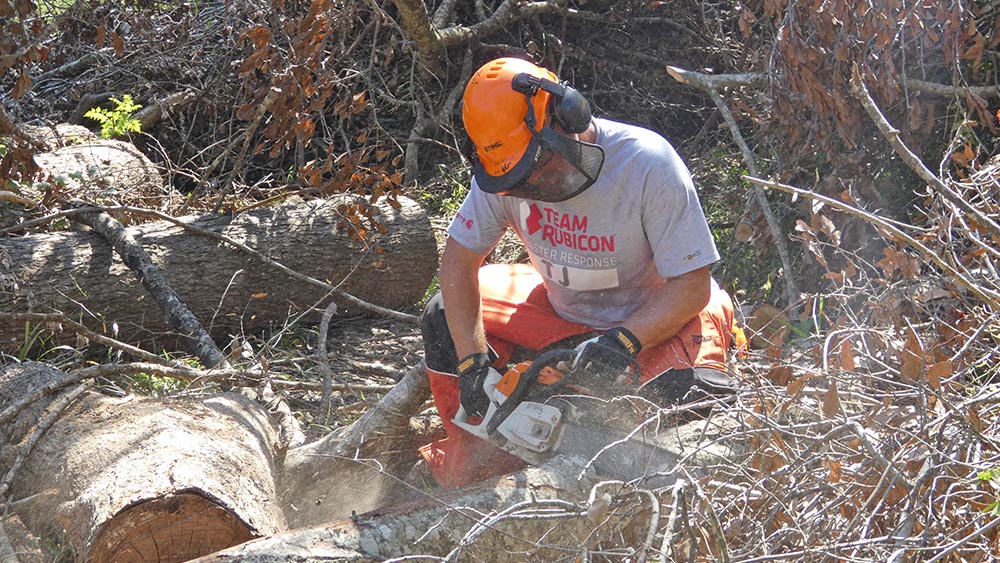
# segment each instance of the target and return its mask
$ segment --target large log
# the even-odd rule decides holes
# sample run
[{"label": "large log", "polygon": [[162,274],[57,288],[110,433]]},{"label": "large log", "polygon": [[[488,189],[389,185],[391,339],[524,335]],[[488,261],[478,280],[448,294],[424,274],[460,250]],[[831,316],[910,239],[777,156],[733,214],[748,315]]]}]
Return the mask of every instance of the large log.
[{"label": "large log", "polygon": [[[544,464],[446,493],[422,493],[423,498],[344,518],[301,527],[251,541],[199,559],[195,563],[264,563],[377,562],[392,558],[437,559],[519,563],[527,561],[589,560],[587,553],[616,548],[622,556],[616,560],[645,560],[621,550],[647,550],[655,534],[662,534],[668,518],[658,519],[660,504],[670,504],[669,492],[677,482],[710,472],[713,465],[738,462],[748,454],[748,437],[739,434],[740,420],[718,412],[708,419],[689,422],[659,431],[659,444],[675,453],[683,469],[669,467],[670,472],[632,483],[621,483],[596,473],[587,460],[556,455]],[[354,496],[342,499],[346,505],[367,492],[362,486]],[[372,474],[378,473],[371,463],[365,469]],[[460,551],[463,557],[448,559]],[[339,499],[325,499],[328,504]]]},{"label": "large log", "polygon": [[[285,529],[285,521],[277,502],[275,445],[279,437],[265,411],[241,395],[227,394],[198,399],[114,398],[87,391],[60,413],[56,423],[44,431],[13,474],[10,490],[17,514],[36,535],[64,542],[81,562],[183,561]],[[0,411],[46,385],[67,377],[55,369],[40,363],[11,364],[0,370]],[[23,450],[41,417],[54,400],[39,400],[2,427],[5,451]],[[10,466],[4,458],[0,466]]]},{"label": "large log", "polygon": [[[297,272],[335,284],[350,295],[383,307],[396,309],[415,305],[422,297],[437,269],[437,248],[428,218],[414,201],[401,197],[399,209],[380,202],[378,218],[388,231],[372,244],[358,243],[337,227],[343,219],[340,206],[358,200],[348,195],[329,199],[250,211],[236,216],[214,215],[184,218],[190,225],[232,238]],[[75,315],[98,332],[105,332],[116,322],[119,337],[153,348],[172,345],[162,313],[104,239],[94,233],[64,232],[0,239],[0,311],[45,311],[55,309]],[[186,304],[216,340],[282,323],[299,313],[308,312],[317,320],[330,293],[322,287],[298,280],[220,242],[163,220],[130,228],[129,232],[140,242]],[[13,352],[25,341],[26,326],[0,325],[0,350]],[[358,310],[355,305],[344,302],[340,311]]]}]

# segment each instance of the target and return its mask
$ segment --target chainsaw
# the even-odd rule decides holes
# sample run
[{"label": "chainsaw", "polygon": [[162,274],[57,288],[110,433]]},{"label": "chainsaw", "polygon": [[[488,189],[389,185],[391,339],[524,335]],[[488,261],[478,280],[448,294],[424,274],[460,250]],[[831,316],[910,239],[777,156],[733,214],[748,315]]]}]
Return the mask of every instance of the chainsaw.
[{"label": "chainsaw", "polygon": [[635,392],[622,381],[589,376],[584,369],[573,366],[578,351],[572,349],[559,349],[543,353],[531,362],[522,362],[507,370],[493,389],[487,389],[491,404],[479,423],[472,422],[461,405],[453,421],[457,426],[534,465],[540,465],[557,454],[579,458],[600,475],[631,481],[663,475],[674,467],[679,457],[677,453],[656,442],[650,419],[636,415],[635,403],[620,398]]}]

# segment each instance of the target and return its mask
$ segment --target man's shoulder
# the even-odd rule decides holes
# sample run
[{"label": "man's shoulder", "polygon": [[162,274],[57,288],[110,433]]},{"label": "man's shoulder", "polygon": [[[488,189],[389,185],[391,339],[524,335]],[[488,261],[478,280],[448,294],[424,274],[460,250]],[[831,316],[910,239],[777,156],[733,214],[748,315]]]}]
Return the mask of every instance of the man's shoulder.
[{"label": "man's shoulder", "polygon": [[635,124],[604,118],[595,118],[596,124],[602,136],[608,144],[627,144],[644,148],[651,151],[673,151],[673,147],[663,135],[651,129]]}]

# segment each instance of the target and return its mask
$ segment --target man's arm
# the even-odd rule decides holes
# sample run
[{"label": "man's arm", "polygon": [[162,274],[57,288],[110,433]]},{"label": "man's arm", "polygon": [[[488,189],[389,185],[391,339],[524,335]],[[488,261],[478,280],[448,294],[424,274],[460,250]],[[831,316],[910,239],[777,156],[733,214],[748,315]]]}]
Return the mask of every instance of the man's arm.
[{"label": "man's arm", "polygon": [[478,273],[485,256],[475,253],[449,238],[442,256],[439,277],[446,318],[458,358],[462,359],[473,353],[488,352],[483,323]]},{"label": "man's arm", "polygon": [[711,296],[711,276],[709,267],[705,266],[674,278],[668,279],[666,283],[655,290],[649,302],[640,308],[621,325],[632,332],[640,341],[643,349],[648,349],[671,338],[707,305]]}]

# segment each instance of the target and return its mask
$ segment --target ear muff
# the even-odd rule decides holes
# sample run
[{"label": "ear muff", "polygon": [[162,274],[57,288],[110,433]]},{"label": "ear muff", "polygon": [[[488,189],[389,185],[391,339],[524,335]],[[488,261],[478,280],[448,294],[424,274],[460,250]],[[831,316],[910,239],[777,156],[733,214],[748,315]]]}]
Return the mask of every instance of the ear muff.
[{"label": "ear muff", "polygon": [[[552,81],[525,73],[519,73],[512,81],[512,88],[517,91],[529,97],[535,95],[539,89],[552,94],[549,111],[560,126],[570,134],[577,134],[586,131],[591,122],[592,115],[589,103],[584,96],[566,82],[559,84]],[[529,102],[529,110],[525,120],[531,128],[534,128],[535,117]]]},{"label": "ear muff", "polygon": [[571,134],[577,134],[586,131],[590,124],[592,116],[589,104],[585,97],[565,82],[561,85],[564,92],[562,96],[556,95],[553,105],[553,115],[562,127]]}]

